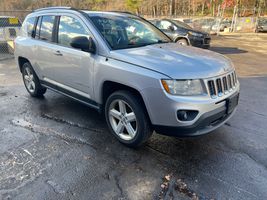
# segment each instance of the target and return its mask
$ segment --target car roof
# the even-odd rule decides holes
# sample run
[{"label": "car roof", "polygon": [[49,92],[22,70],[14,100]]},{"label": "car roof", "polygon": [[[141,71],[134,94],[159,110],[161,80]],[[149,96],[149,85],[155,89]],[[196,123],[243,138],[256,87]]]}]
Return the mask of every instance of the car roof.
[{"label": "car roof", "polygon": [[134,14],[129,12],[123,11],[95,11],[85,10],[81,10],[70,7],[44,7],[46,8],[41,8],[34,11],[36,14],[36,12],[53,11],[59,11],[57,10],[64,11],[76,11],[84,14],[85,13],[89,15],[108,15],[125,16],[137,16]]}]

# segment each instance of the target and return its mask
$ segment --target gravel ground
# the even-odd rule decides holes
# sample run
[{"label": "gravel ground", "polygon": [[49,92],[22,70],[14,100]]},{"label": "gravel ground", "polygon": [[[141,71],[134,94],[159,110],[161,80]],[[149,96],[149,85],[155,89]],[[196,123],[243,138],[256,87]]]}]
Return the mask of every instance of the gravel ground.
[{"label": "gravel ground", "polygon": [[211,50],[222,53],[231,58],[235,64],[241,84],[241,94],[239,107],[234,117],[226,124],[212,133],[201,137],[189,139],[181,139],[154,134],[146,145],[137,150],[130,149],[120,144],[108,131],[104,119],[95,111],[64,96],[48,91],[43,99],[34,99],[29,96],[24,88],[20,74],[13,60],[0,61],[0,199],[146,199],[266,199],[267,195],[267,103],[267,38],[251,36],[247,37],[228,36],[214,37]]}]

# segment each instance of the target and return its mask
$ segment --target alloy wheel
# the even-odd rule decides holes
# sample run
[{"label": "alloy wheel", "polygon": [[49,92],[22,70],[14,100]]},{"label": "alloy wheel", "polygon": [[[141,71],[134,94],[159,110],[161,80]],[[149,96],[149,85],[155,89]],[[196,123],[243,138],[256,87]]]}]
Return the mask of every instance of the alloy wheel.
[{"label": "alloy wheel", "polygon": [[26,86],[30,93],[34,93],[36,85],[35,84],[34,76],[32,70],[28,67],[25,68],[25,69],[23,78]]},{"label": "alloy wheel", "polygon": [[114,100],[110,105],[108,115],[109,113],[109,121],[111,125],[113,130],[121,139],[126,140],[132,140],[136,135],[138,129],[138,125],[136,116],[133,110],[129,104],[124,101],[119,99],[120,100]]}]

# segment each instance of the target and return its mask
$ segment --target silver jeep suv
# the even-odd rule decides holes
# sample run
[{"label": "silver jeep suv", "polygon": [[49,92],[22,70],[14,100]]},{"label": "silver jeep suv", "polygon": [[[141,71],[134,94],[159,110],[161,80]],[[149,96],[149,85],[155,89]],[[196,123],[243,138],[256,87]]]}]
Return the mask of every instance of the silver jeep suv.
[{"label": "silver jeep suv", "polygon": [[145,142],[151,135],[153,131],[174,136],[196,136],[210,132],[222,125],[234,114],[238,103],[239,91],[239,84],[232,62],[224,56],[207,50],[203,50],[192,47],[185,47],[174,43],[162,32],[150,23],[142,18],[128,13],[112,12],[100,12],[84,11],[63,7],[51,7],[37,10],[27,16],[22,27],[22,35],[15,40],[15,56],[26,87],[31,96],[36,97],[42,96],[48,88],[79,101],[104,113],[109,129],[119,141],[128,146],[135,147]]}]

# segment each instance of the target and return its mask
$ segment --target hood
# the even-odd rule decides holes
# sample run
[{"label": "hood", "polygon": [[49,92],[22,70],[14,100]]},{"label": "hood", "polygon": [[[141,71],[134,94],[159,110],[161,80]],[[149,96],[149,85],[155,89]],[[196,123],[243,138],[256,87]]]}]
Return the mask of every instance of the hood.
[{"label": "hood", "polygon": [[208,78],[224,74],[229,71],[233,69],[232,63],[229,59],[222,55],[214,52],[193,47],[187,47],[173,43],[163,44],[149,45],[144,47],[111,51],[110,56],[115,59],[130,63],[149,69],[153,70],[166,75],[174,79],[191,79]]},{"label": "hood", "polygon": [[188,31],[194,32],[200,34],[201,34],[205,37],[209,36],[209,33],[203,31],[192,29],[188,29]]}]

